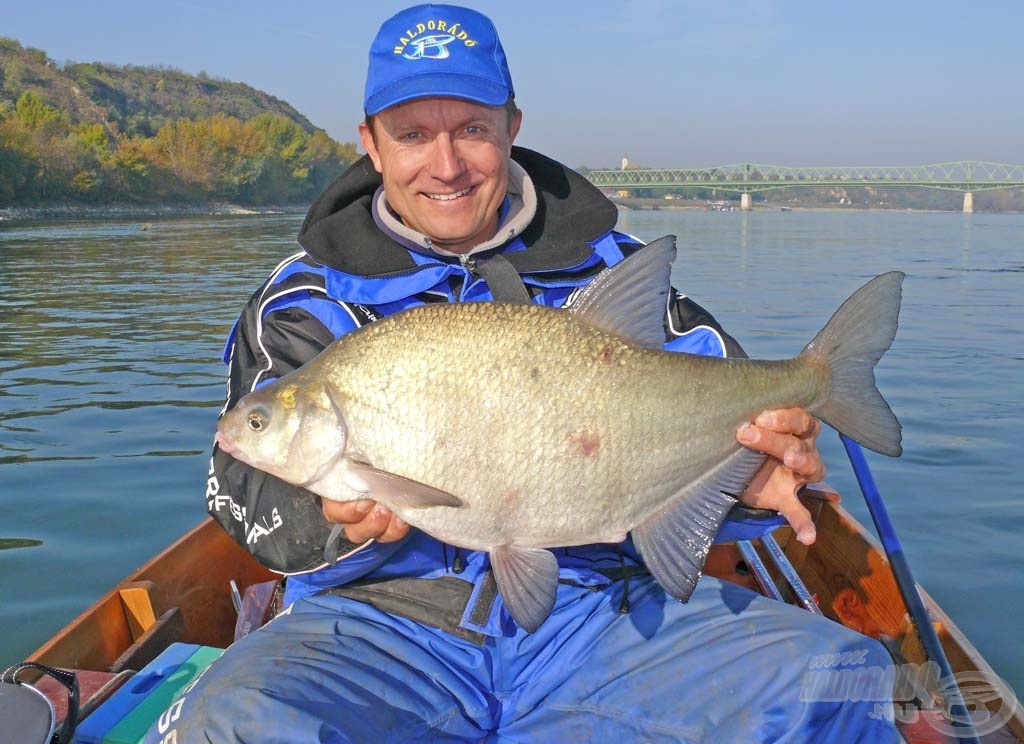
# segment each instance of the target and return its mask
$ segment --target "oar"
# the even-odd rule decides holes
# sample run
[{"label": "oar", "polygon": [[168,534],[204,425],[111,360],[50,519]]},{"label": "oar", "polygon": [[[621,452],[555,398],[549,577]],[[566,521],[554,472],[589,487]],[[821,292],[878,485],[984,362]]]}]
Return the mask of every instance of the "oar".
[{"label": "oar", "polygon": [[942,686],[945,703],[955,726],[964,728],[964,732],[957,735],[960,740],[978,743],[978,737],[947,658],[919,593],[908,562],[873,477],[862,449],[856,442],[840,434],[843,443],[892,569],[902,596],[920,636],[923,646],[928,657],[938,665],[942,679],[950,684]]}]

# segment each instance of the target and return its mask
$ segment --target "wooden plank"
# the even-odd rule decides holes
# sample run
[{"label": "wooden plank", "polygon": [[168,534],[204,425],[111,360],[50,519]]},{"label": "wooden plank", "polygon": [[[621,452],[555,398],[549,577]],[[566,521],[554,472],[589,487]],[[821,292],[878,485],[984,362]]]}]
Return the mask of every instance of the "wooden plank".
[{"label": "wooden plank", "polygon": [[167,611],[157,620],[130,646],[122,654],[109,668],[109,672],[116,673],[126,670],[138,671],[155,658],[172,643],[180,640],[184,634],[185,624],[180,608],[175,607]]},{"label": "wooden plank", "polygon": [[155,588],[155,583],[151,581],[134,581],[121,586],[118,592],[125,609],[126,617],[133,640],[137,640],[141,636],[156,623],[156,613],[153,606],[151,593]]},{"label": "wooden plank", "polygon": [[115,591],[111,591],[83,613],[31,655],[28,660],[59,668],[104,671],[133,641],[120,597]]},{"label": "wooden plank", "polygon": [[788,556],[803,578],[810,591],[818,597],[820,607],[827,616],[866,635],[877,637],[881,634],[900,637],[907,628],[907,611],[885,556],[854,519],[835,503],[821,501],[822,507],[817,521],[818,539],[810,550],[788,535],[782,535],[779,543],[785,545]]}]

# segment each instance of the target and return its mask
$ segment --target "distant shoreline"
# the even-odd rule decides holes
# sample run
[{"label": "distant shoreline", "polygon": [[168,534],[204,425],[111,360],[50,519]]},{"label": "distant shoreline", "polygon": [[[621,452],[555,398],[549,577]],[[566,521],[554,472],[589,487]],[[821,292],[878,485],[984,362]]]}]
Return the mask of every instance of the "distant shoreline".
[{"label": "distant shoreline", "polygon": [[308,209],[308,204],[250,206],[221,202],[204,203],[156,204],[103,204],[91,205],[61,204],[33,207],[0,207],[0,221],[13,221],[17,220],[79,218],[88,219],[97,218],[187,216],[220,215],[263,215],[302,211]]}]

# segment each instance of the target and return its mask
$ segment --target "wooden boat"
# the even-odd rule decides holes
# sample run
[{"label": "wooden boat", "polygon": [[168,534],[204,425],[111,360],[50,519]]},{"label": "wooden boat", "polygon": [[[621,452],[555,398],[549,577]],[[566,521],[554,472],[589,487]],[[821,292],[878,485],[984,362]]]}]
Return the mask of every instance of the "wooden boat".
[{"label": "wooden boat", "polygon": [[[275,579],[273,574],[259,564],[211,520],[206,520],[119,584],[34,653],[29,660],[52,666],[78,670],[86,678],[91,670],[104,681],[125,670],[141,668],[171,642],[180,641],[224,648],[233,641],[236,613],[229,582],[233,581],[242,589]],[[814,511],[819,538],[811,548],[800,544],[785,525],[773,534],[826,616],[863,633],[884,640],[898,661],[922,664],[927,661],[882,548],[847,511],[832,501],[816,498],[804,500]],[[973,673],[972,679],[984,680],[995,673],[959,629],[926,593],[921,592],[955,674]],[[981,737],[985,743],[1024,742],[1024,713],[1010,691],[986,701],[989,711],[1006,722]],[[757,590],[757,586],[734,542],[713,547],[706,572]],[[925,719],[942,715],[937,711],[919,711],[896,704],[896,717],[908,742],[952,742]],[[91,692],[83,688],[83,703]]]}]

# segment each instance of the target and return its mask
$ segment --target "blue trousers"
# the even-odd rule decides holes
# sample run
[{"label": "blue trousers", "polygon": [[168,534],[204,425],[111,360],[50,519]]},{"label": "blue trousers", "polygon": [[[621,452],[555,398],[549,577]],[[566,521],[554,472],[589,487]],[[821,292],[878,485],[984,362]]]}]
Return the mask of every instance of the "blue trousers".
[{"label": "blue trousers", "polygon": [[[287,612],[231,647],[151,730],[146,742],[297,742],[616,742],[895,742],[898,736],[873,701],[805,702],[800,699],[808,673],[824,654],[842,654],[861,667],[886,667],[892,660],[879,643],[803,610],[763,598],[737,586],[705,577],[686,605],[673,600],[648,576],[629,581],[630,613],[619,613],[622,582],[599,591],[560,584],[555,610],[536,633],[486,639],[482,646],[348,599],[326,595],[300,600]],[[878,696],[883,704],[892,697],[889,689]]]}]

